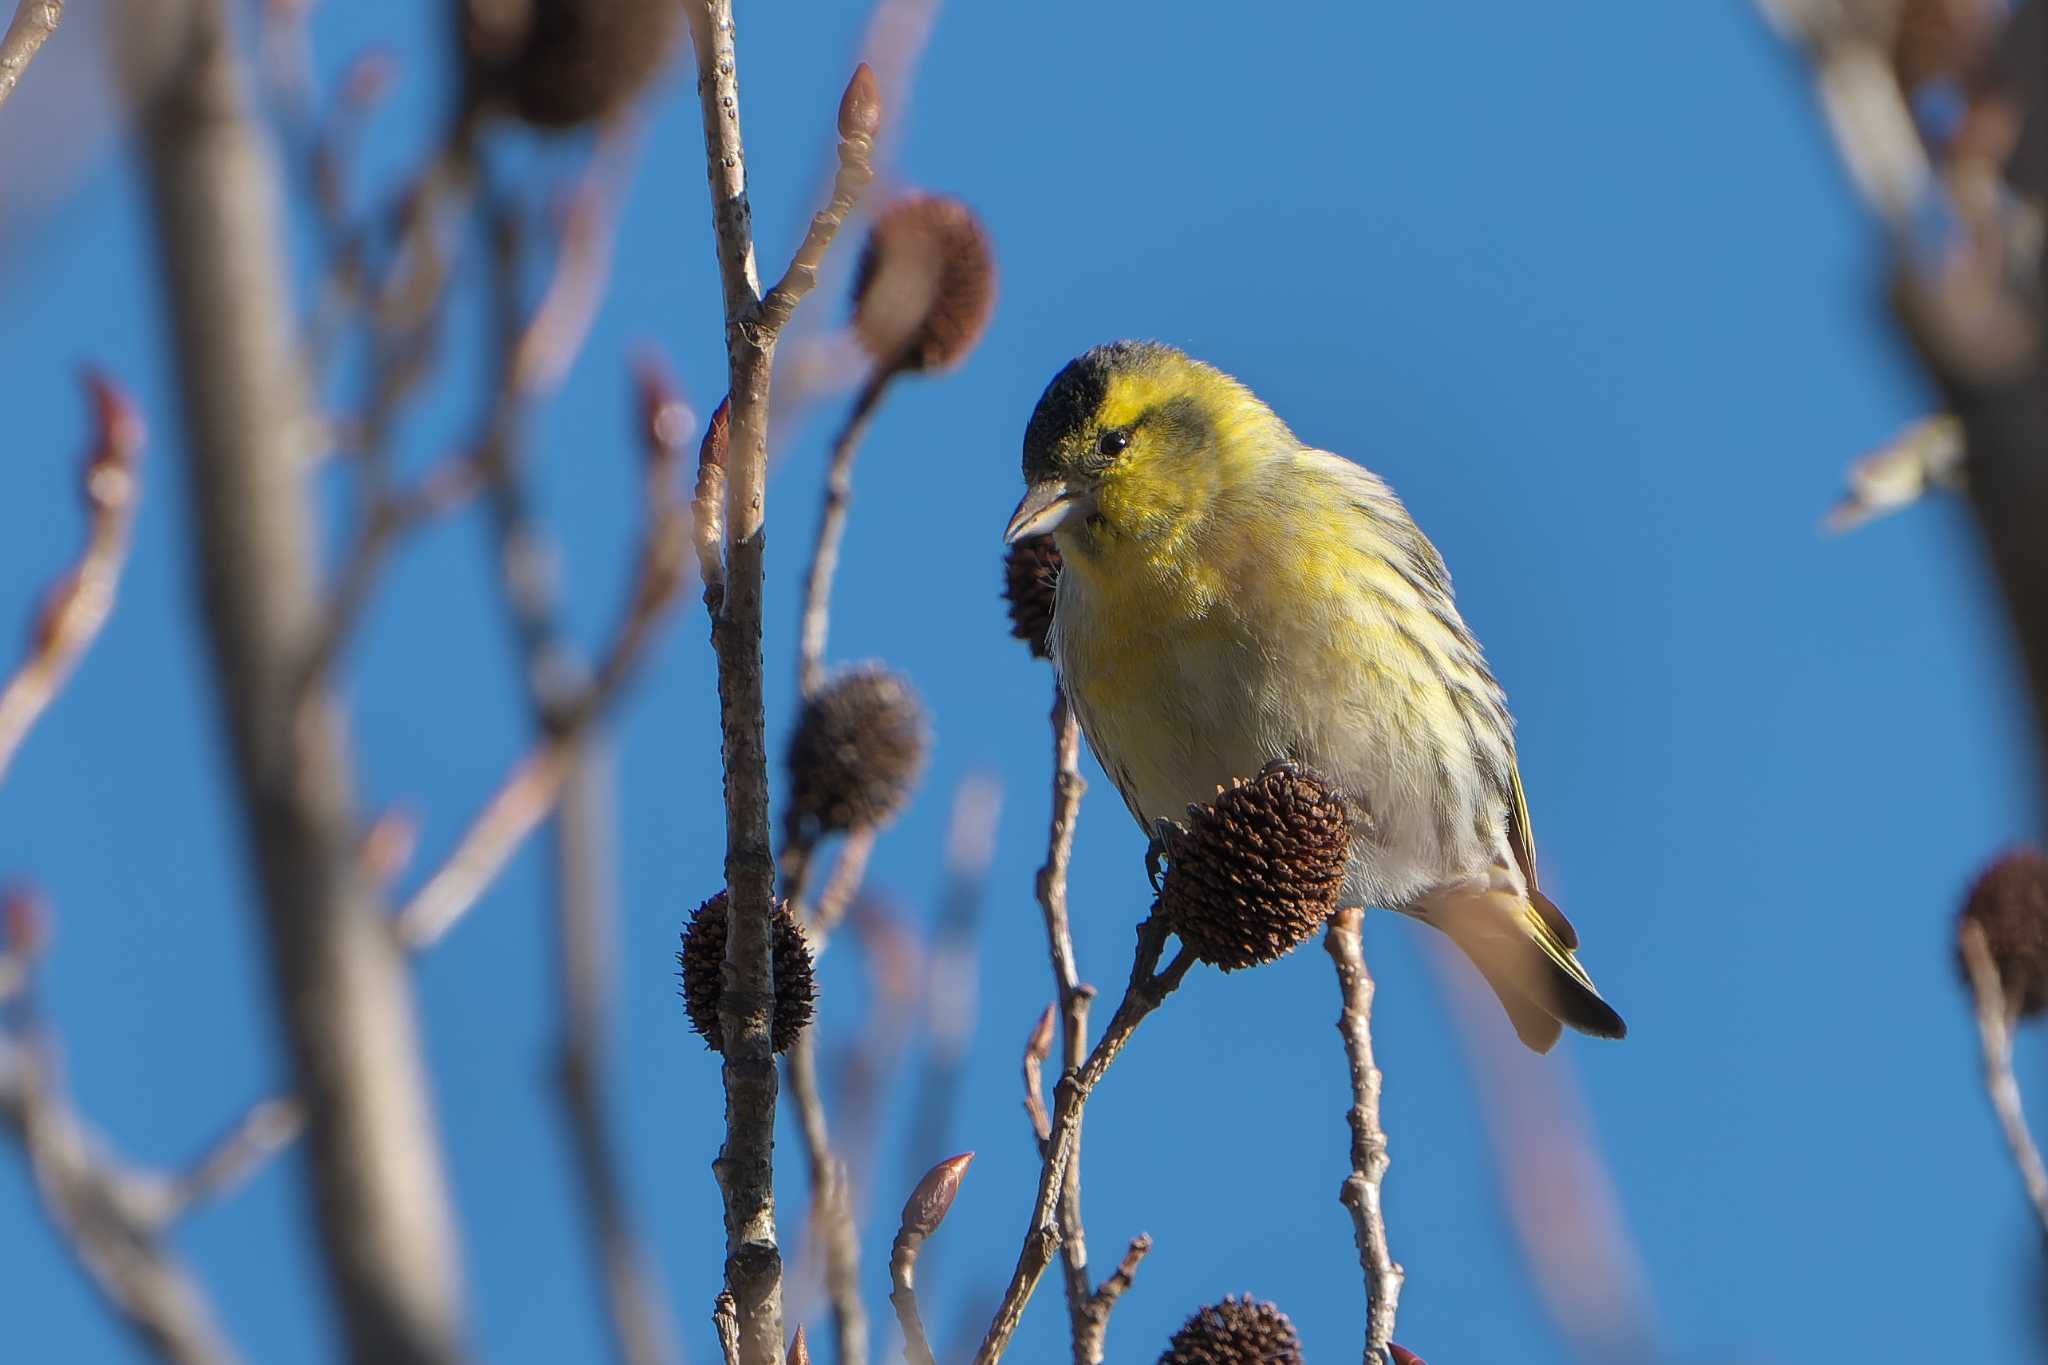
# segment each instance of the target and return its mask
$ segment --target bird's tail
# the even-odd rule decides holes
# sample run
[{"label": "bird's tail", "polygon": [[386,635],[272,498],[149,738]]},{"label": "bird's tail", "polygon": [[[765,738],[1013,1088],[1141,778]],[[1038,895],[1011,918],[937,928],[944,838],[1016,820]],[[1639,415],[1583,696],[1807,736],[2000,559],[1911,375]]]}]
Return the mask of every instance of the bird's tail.
[{"label": "bird's tail", "polygon": [[1602,997],[1575,955],[1576,936],[1562,914],[1538,892],[1532,890],[1526,897],[1504,888],[1480,892],[1467,892],[1430,901],[1426,921],[1449,935],[1473,962],[1496,994],[1524,1044],[1538,1053],[1548,1052],[1561,1035],[1563,1024],[1595,1037],[1622,1038],[1627,1024]]}]

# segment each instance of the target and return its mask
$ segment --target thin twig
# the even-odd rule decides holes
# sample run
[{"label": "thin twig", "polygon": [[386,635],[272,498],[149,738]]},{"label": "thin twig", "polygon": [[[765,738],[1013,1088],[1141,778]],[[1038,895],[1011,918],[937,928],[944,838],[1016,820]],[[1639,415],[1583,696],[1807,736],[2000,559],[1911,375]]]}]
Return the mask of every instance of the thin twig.
[{"label": "thin twig", "polygon": [[727,1134],[714,1168],[725,1204],[727,1288],[735,1298],[743,1365],[773,1365],[782,1352],[781,1256],[775,1232],[772,1161],[777,1082],[769,1032],[774,996],[769,939],[775,870],[770,835],[761,645],[766,429],[774,349],[780,330],[815,282],[818,266],[866,178],[867,135],[843,137],[833,200],[816,218],[781,280],[764,300],[755,264],[740,117],[732,0],[705,0],[689,4],[728,352],[727,504],[721,536],[726,558],[711,631],[718,667],[726,804],[726,883],[730,900],[723,1005]]},{"label": "thin twig", "polygon": [[[786,1057],[786,1070],[804,1138],[812,1192],[811,1224],[823,1246],[827,1294],[831,1301],[838,1365],[866,1365],[868,1354],[867,1316],[860,1292],[859,1241],[847,1164],[833,1153],[822,1094],[817,1081],[814,1030],[808,1030]],[[800,651],[797,671],[800,695],[809,696],[821,682],[831,586],[859,436],[883,388],[878,379],[835,445],[800,620]],[[813,286],[824,251],[869,179],[869,134],[851,129],[843,112],[839,164],[828,208],[816,216],[784,279],[761,304],[770,327],[780,329],[801,294]],[[784,894],[805,931],[814,956],[822,953],[831,932],[856,894],[876,837],[873,828],[861,828],[850,834],[814,910],[805,903],[816,850],[810,842],[790,844],[783,856]],[[849,89],[848,101],[867,74],[863,68]]]},{"label": "thin twig", "polygon": [[908,1365],[936,1365],[932,1350],[926,1335],[916,1294],[915,1267],[923,1238],[900,1230],[893,1244],[890,1264],[892,1285],[891,1302],[904,1338],[904,1357]]},{"label": "thin twig", "polygon": [[722,1290],[715,1299],[713,1317],[714,1329],[720,1343],[722,1358],[726,1365],[741,1365],[741,1344],[736,1303],[731,1293]]},{"label": "thin twig", "polygon": [[572,768],[578,747],[620,694],[682,584],[687,548],[687,519],[667,473],[650,474],[649,521],[623,619],[587,685],[555,721],[552,728],[516,766],[437,872],[417,890],[396,916],[400,940],[415,951],[430,946],[461,919],[525,839],[552,811]]},{"label": "thin twig", "polygon": [[800,619],[798,673],[800,693],[808,698],[822,682],[833,584],[851,496],[853,467],[861,440],[895,372],[890,366],[878,366],[872,371],[833,442],[810,563],[807,571]]},{"label": "thin twig", "polygon": [[813,906],[804,906],[799,900],[791,903],[799,912],[814,957],[820,954],[858,896],[879,831],[870,825],[849,831]]},{"label": "thin twig", "polygon": [[951,1208],[974,1154],[970,1151],[938,1162],[922,1176],[905,1203],[891,1250],[892,1301],[905,1339],[905,1357],[909,1365],[935,1365],[918,1306],[914,1272],[923,1245],[938,1230]]},{"label": "thin twig", "polygon": [[1170,931],[1156,909],[1137,929],[1138,943],[1128,987],[1104,1033],[1082,1066],[1063,1077],[1057,1089],[1055,1111],[1031,1218],[1014,1272],[974,1360],[977,1365],[991,1365],[1002,1357],[1034,1289],[1062,1238],[1059,1208],[1067,1170],[1077,1144],[1082,1112],[1089,1096],[1142,1022],[1180,983],[1195,961],[1194,953],[1184,946],[1165,970],[1155,972]]},{"label": "thin twig", "polygon": [[[1079,804],[1087,785],[1079,770],[1079,725],[1063,690],[1055,683],[1051,721],[1054,763],[1052,806],[1046,858],[1037,875],[1036,892],[1044,918],[1062,1028],[1063,1071],[1070,1074],[1081,1064],[1094,988],[1079,981],[1068,916],[1068,871]],[[1079,1119],[1077,1114],[1073,1152],[1066,1165],[1060,1203],[1062,1261],[1074,1365],[1095,1365],[1103,1359],[1108,1319],[1123,1286],[1091,1286],[1081,1202]],[[1042,1101],[1032,1116],[1044,1152],[1047,1138]],[[1037,1087],[1034,1081],[1028,1093],[1035,1103]],[[1027,1055],[1027,1081],[1033,1074]],[[1126,1257],[1134,1271],[1137,1259]],[[1147,1250],[1151,1241],[1141,1237]]]},{"label": "thin twig", "polygon": [[1043,1063],[1049,1054],[1057,1017],[1057,1004],[1048,1004],[1027,1040],[1022,1059],[1022,1072],[1025,1095],[1025,1107],[1042,1155],[1051,1134],[1051,1121],[1043,1100]]},{"label": "thin twig", "polygon": [[[551,581],[538,564],[540,536],[520,450],[525,406],[540,384],[569,365],[606,276],[602,261],[572,264],[569,258],[604,250],[570,240],[562,244],[555,277],[587,302],[558,305],[566,314],[551,320],[547,301],[524,322],[519,234],[499,231],[494,261],[499,379],[480,454],[503,597],[536,735],[559,756],[552,847],[560,1026],[555,1075],[615,1347],[627,1365],[663,1365],[679,1357],[645,1246],[633,1223],[607,1117],[604,1092],[605,1016],[616,911],[616,863],[608,842],[613,787],[598,731],[608,702],[571,654]],[[683,514],[676,485],[688,426],[674,411],[680,402],[650,364],[640,370],[638,406],[643,422],[649,528],[625,634],[643,610],[663,610],[680,582],[678,538]],[[588,203],[599,198],[595,173],[578,193]]]},{"label": "thin twig", "polygon": [[1984,1065],[1987,1094],[1998,1119],[2030,1205],[2048,1237],[2048,1171],[2033,1138],[2025,1116],[2020,1089],[2012,1067],[2012,1038],[2011,1017],[1993,958],[1980,924],[1966,918],[1959,924],[1958,941],[1972,985]]},{"label": "thin twig", "polygon": [[242,1357],[225,1335],[205,1290],[170,1247],[162,1178],[117,1164],[74,1111],[40,1039],[0,1042],[0,1124],[24,1150],[44,1212],[105,1299],[145,1348],[172,1365],[233,1365]]},{"label": "thin twig", "polygon": [[602,129],[590,167],[572,191],[564,211],[558,251],[551,279],[514,345],[507,374],[512,387],[523,395],[538,396],[554,388],[580,352],[610,279],[616,223],[615,207],[637,157],[638,133],[630,122],[613,122]]},{"label": "thin twig", "polygon": [[65,0],[18,0],[16,11],[4,35],[0,35],[0,104],[4,104],[34,56],[59,27],[65,9]]},{"label": "thin twig", "polygon": [[1374,985],[1362,954],[1362,910],[1347,907],[1332,915],[1323,945],[1335,964],[1343,1001],[1337,1024],[1349,1062],[1352,1102],[1349,1112],[1351,1172],[1342,1185],[1340,1199],[1351,1214],[1367,1292],[1367,1329],[1364,1365],[1379,1365],[1387,1359],[1404,1272],[1391,1255],[1382,1211],[1381,1186],[1389,1161],[1386,1136],[1380,1122],[1381,1074],[1374,1061],[1369,1031]]},{"label": "thin twig", "polygon": [[[869,1348],[867,1316],[860,1288],[860,1246],[852,1183],[846,1162],[834,1152],[816,1060],[816,1027],[805,1030],[783,1059],[791,1098],[804,1139],[808,1176],[812,1192],[810,1228],[823,1252],[826,1292],[831,1305],[838,1365],[866,1365]],[[785,891],[815,960],[822,956],[833,929],[857,895],[877,833],[870,826],[850,832],[814,909],[803,904],[813,851],[808,845],[787,859]]]},{"label": "thin twig", "polygon": [[823,1249],[827,1295],[831,1305],[838,1365],[864,1365],[869,1349],[867,1316],[860,1286],[860,1252],[851,1179],[845,1162],[835,1155],[818,1078],[814,1028],[805,1029],[784,1057],[791,1103],[797,1113],[804,1142],[808,1179],[811,1187],[810,1234]]},{"label": "thin twig", "polygon": [[84,380],[93,414],[94,435],[82,467],[82,487],[88,515],[88,537],[78,561],[50,591],[34,628],[29,655],[0,693],[0,780],[30,729],[56,697],[110,614],[126,558],[139,494],[138,471],[143,438],[142,422],[125,395],[105,376],[89,371]]},{"label": "thin twig", "polygon": [[231,1193],[298,1138],[304,1127],[304,1108],[291,1096],[274,1096],[256,1102],[202,1158],[173,1182],[169,1195],[171,1217],[201,1203],[213,1201]]},{"label": "thin twig", "polygon": [[950,1145],[950,1134],[977,1012],[975,996],[978,988],[977,932],[994,852],[1003,794],[1001,784],[991,776],[976,773],[961,779],[953,794],[944,847],[944,887],[933,923],[925,973],[926,1060],[912,1112],[907,1147],[913,1174]]}]

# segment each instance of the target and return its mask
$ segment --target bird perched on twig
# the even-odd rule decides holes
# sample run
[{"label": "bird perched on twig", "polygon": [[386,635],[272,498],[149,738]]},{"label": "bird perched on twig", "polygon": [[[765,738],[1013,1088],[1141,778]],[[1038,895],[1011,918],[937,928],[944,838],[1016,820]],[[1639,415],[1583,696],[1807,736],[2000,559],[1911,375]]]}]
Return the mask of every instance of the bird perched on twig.
[{"label": "bird perched on twig", "polygon": [[1008,542],[1051,533],[1063,557],[1049,646],[1089,744],[1157,848],[1163,823],[1273,760],[1299,761],[1332,782],[1353,811],[1353,833],[1342,904],[1393,908],[1448,933],[1489,981],[1525,1045],[1547,1052],[1566,1025],[1598,1037],[1623,1037],[1626,1027],[1576,960],[1577,933],[1537,885],[1534,848],[1505,697],[1455,606],[1444,561],[1383,480],[1355,463],[1305,446],[1263,402],[1232,377],[1165,344],[1125,341],[1095,348],[1068,364],[1043,393],[1023,440],[1026,492],[1005,532]]}]

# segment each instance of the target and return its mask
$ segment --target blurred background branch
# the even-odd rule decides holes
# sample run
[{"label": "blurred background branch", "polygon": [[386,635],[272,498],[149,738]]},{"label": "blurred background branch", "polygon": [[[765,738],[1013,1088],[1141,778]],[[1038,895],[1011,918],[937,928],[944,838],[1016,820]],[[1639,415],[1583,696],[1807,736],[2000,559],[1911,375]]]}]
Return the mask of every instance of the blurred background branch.
[{"label": "blurred background branch", "polygon": [[461,1358],[466,1332],[457,1246],[427,1093],[404,958],[357,858],[357,828],[339,719],[329,699],[299,687],[319,616],[305,475],[306,390],[295,365],[277,223],[277,175],[263,135],[253,122],[224,0],[189,0],[149,22],[169,44],[151,57],[162,66],[144,90],[143,145],[172,328],[194,501],[199,578],[225,725],[232,743],[281,1019],[307,1120],[313,1201],[338,1322],[355,1360],[390,1365],[436,1365]]},{"label": "blurred background branch", "polygon": [[81,470],[81,485],[88,518],[88,538],[76,564],[50,588],[33,627],[28,656],[0,690],[0,780],[4,778],[14,756],[32,726],[60,692],[80,657],[95,639],[111,611],[126,560],[139,496],[139,469],[143,438],[141,419],[124,393],[102,374],[88,373],[85,384],[95,431]]},{"label": "blurred background branch", "polygon": [[264,1108],[262,1121],[242,1126],[186,1172],[177,1174],[139,1169],[115,1157],[79,1115],[62,1078],[58,1044],[39,1017],[34,995],[34,970],[49,946],[51,915],[35,894],[19,889],[8,892],[0,914],[0,1126],[23,1151],[46,1217],[110,1308],[148,1352],[172,1365],[233,1365],[243,1358],[224,1333],[209,1293],[169,1243],[173,1223],[196,1203],[231,1189],[288,1139],[296,1117],[289,1106]]}]

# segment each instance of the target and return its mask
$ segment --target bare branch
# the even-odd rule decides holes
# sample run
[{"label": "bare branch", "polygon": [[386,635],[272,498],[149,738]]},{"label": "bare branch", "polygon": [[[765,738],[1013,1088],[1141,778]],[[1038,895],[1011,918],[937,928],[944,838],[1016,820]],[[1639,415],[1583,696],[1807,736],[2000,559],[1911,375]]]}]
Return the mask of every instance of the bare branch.
[{"label": "bare branch", "polygon": [[1042,1154],[1050,1135],[1050,1118],[1043,1101],[1043,1063],[1049,1054],[1057,1015],[1057,1004],[1048,1004],[1027,1040],[1023,1056],[1022,1070],[1025,1092],[1025,1106]]},{"label": "bare branch", "polygon": [[276,1096],[256,1102],[198,1162],[176,1179],[169,1194],[170,1216],[176,1216],[197,1204],[222,1198],[241,1186],[276,1155],[297,1140],[304,1127],[303,1107],[292,1097]]},{"label": "bare branch", "polygon": [[350,774],[338,717],[325,698],[301,696],[302,669],[319,606],[308,548],[315,542],[304,477],[305,391],[288,322],[273,160],[250,111],[224,0],[191,0],[165,69],[138,121],[149,173],[183,403],[204,609],[251,847],[258,870],[277,1002],[306,1114],[319,1241],[353,1358],[385,1365],[438,1365],[460,1358],[464,1336],[460,1260],[424,1078],[405,962],[389,935],[376,889],[360,865]]},{"label": "bare branch", "polygon": [[843,107],[841,165],[832,203],[821,213],[770,301],[762,301],[754,256],[740,116],[732,0],[703,0],[688,7],[699,71],[698,86],[724,306],[728,362],[729,428],[725,445],[724,577],[716,594],[712,637],[718,663],[727,827],[726,881],[730,903],[724,1000],[727,1138],[714,1167],[724,1197],[727,1235],[726,1283],[736,1302],[744,1365],[773,1365],[782,1350],[781,1256],[775,1232],[772,1159],[777,1080],[769,1034],[774,998],[769,933],[775,870],[770,837],[761,647],[766,430],[774,349],[780,329],[815,279],[815,270],[862,182],[854,167],[865,164],[866,114]]},{"label": "bare branch", "polygon": [[915,1267],[924,1242],[933,1235],[946,1217],[974,1154],[969,1152],[938,1162],[920,1181],[905,1203],[892,1249],[891,1266],[892,1289],[891,1300],[905,1339],[904,1352],[908,1365],[936,1365],[924,1328],[916,1296]]},{"label": "bare branch", "polygon": [[4,34],[0,34],[0,104],[4,104],[20,80],[29,63],[47,40],[55,33],[61,22],[66,0],[18,0],[15,14]]},{"label": "bare branch", "polygon": [[[614,785],[603,749],[592,738],[580,746],[555,819],[555,863],[561,1027],[557,1082],[596,1247],[615,1341],[626,1365],[664,1365],[680,1358],[648,1249],[635,1228],[606,1113],[604,1093],[605,1003],[610,994],[616,932],[616,860],[608,835]],[[681,516],[673,490],[689,428],[688,411],[651,359],[637,371],[638,403],[653,495],[672,523]],[[541,662],[557,629],[550,624],[533,636],[526,669],[535,724],[545,734],[555,723],[550,699],[538,689]],[[516,600],[506,583],[508,604]]]},{"label": "bare branch", "polygon": [[1965,917],[1958,926],[1958,943],[1972,985],[1985,1072],[1987,1094],[2001,1126],[2030,1205],[2048,1237],[2048,1171],[2031,1134],[2024,1112],[2020,1089],[2012,1067],[2012,1019],[1982,925]]},{"label": "bare branch", "polygon": [[869,159],[882,114],[879,90],[871,69],[864,62],[858,65],[842,99],[838,120],[838,163],[828,204],[814,216],[804,238],[780,280],[760,303],[760,322],[769,332],[778,332],[787,323],[801,299],[816,286],[818,270],[832,242],[874,175]]},{"label": "bare branch", "polygon": [[807,696],[816,691],[824,677],[824,656],[829,625],[831,592],[851,494],[853,466],[860,442],[895,372],[885,365],[872,371],[834,440],[828,466],[816,535],[806,580],[800,621],[798,675],[801,694]]},{"label": "bare branch", "polygon": [[[1053,797],[1046,858],[1037,875],[1036,890],[1045,923],[1063,1036],[1063,1073],[1072,1074],[1081,1064],[1094,988],[1080,982],[1071,937],[1067,900],[1067,875],[1079,806],[1086,784],[1079,771],[1079,725],[1063,691],[1056,684],[1051,719],[1054,758]],[[1062,1259],[1075,1365],[1095,1365],[1103,1359],[1108,1317],[1129,1278],[1112,1276],[1100,1289],[1091,1287],[1081,1203],[1079,1116],[1075,1114],[1072,1152],[1065,1165],[1059,1211]],[[1036,1060],[1028,1046],[1026,1060],[1027,1105],[1044,1154],[1048,1149],[1050,1125],[1038,1096],[1040,1051]],[[1134,1272],[1137,1259],[1126,1256]]]},{"label": "bare branch", "polygon": [[77,1117],[40,1040],[0,1041],[0,1123],[23,1148],[46,1216],[116,1313],[147,1350],[174,1365],[234,1365],[241,1357],[225,1336],[203,1287],[169,1247],[162,1179],[119,1165]]},{"label": "bare branch", "polygon": [[139,494],[138,471],[143,438],[142,422],[124,394],[105,376],[90,371],[84,378],[94,421],[94,436],[82,468],[82,486],[88,514],[88,539],[77,563],[49,592],[34,628],[29,656],[0,692],[0,779],[4,776],[27,733],[58,694],[110,614],[126,557]]},{"label": "bare branch", "polygon": [[944,880],[939,905],[933,919],[924,984],[927,1044],[926,1059],[913,1105],[906,1151],[912,1171],[948,1146],[975,1023],[979,970],[977,947],[978,925],[994,853],[1003,796],[1001,783],[988,774],[972,773],[960,779],[952,796],[943,856]]},{"label": "bare branch", "polygon": [[1391,1257],[1381,1205],[1381,1186],[1389,1161],[1386,1137],[1379,1120],[1381,1074],[1374,1062],[1370,1034],[1370,1017],[1374,985],[1362,956],[1362,910],[1347,907],[1332,914],[1324,943],[1337,971],[1343,1002],[1337,1024],[1349,1062],[1353,1103],[1347,1115],[1351,1132],[1351,1173],[1344,1182],[1340,1198],[1351,1214],[1367,1292],[1366,1365],[1377,1365],[1386,1360],[1405,1272]]},{"label": "bare branch", "polygon": [[791,1102],[796,1111],[803,1136],[811,1193],[809,1232],[823,1249],[827,1293],[831,1307],[838,1365],[865,1365],[869,1347],[867,1318],[860,1285],[860,1252],[851,1179],[845,1162],[835,1156],[818,1077],[814,1028],[805,1029],[784,1057]]},{"label": "bare branch", "polygon": [[741,1365],[773,1365],[782,1348],[782,1262],[775,1226],[772,1155],[778,1079],[769,1035],[774,1002],[770,930],[775,868],[771,851],[761,649],[762,533],[765,499],[765,422],[775,333],[758,325],[759,297],[739,114],[732,0],[703,0],[688,6],[699,70],[698,86],[724,304],[729,403],[724,469],[727,489],[721,536],[725,559],[711,635],[718,662],[727,841],[725,867],[729,901],[726,977],[721,1009],[725,1029],[723,1071],[727,1113],[726,1138],[714,1166],[725,1207],[725,1281],[735,1307]]},{"label": "bare branch", "polygon": [[807,907],[793,901],[815,956],[820,954],[858,896],[878,833],[871,825],[848,831],[814,906]]},{"label": "bare branch", "polygon": [[638,138],[629,123],[615,122],[605,125],[590,168],[574,189],[564,212],[558,253],[550,283],[514,345],[508,376],[512,390],[524,395],[543,395],[559,382],[582,347],[609,281],[616,224],[615,206],[636,157]]},{"label": "bare branch", "polygon": [[1089,1096],[1142,1022],[1180,983],[1195,962],[1193,951],[1184,947],[1163,971],[1156,970],[1170,931],[1157,910],[1138,926],[1138,943],[1129,984],[1102,1038],[1079,1069],[1069,1072],[1058,1085],[1051,1137],[1044,1157],[1033,1212],[1015,1270],[975,1358],[976,1365],[991,1365],[1002,1357],[1032,1293],[1063,1238],[1059,1210],[1067,1169],[1077,1145],[1082,1112]]}]

